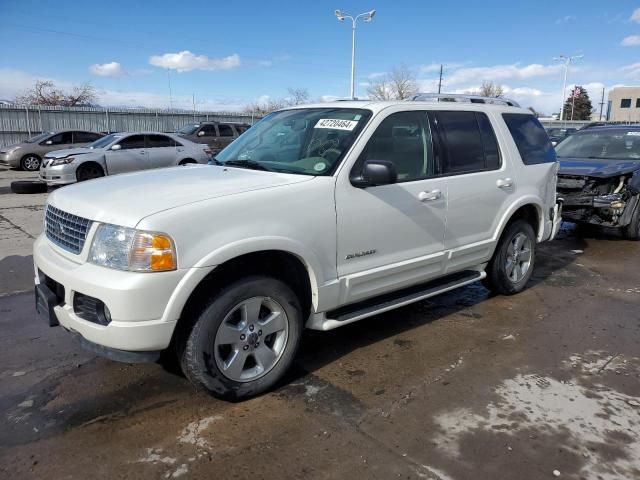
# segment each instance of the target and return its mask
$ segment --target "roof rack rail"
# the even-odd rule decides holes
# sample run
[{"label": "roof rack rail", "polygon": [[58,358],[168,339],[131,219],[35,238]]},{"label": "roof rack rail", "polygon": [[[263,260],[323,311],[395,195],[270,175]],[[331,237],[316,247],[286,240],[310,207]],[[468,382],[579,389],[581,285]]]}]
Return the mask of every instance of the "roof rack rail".
[{"label": "roof rack rail", "polygon": [[449,94],[427,93],[418,93],[406,99],[409,101],[427,101],[432,100],[436,102],[451,102],[474,103],[491,104],[511,106],[516,107],[520,107],[520,105],[514,100],[504,98],[486,97],[477,95],[461,94]]}]

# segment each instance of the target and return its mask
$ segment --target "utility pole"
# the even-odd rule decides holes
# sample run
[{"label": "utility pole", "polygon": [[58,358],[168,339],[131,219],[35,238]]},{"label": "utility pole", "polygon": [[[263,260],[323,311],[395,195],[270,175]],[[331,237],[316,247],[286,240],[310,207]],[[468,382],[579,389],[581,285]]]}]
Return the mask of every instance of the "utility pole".
[{"label": "utility pole", "polygon": [[167,69],[168,79],[169,97],[169,102],[170,110],[172,110],[173,109],[172,102],[171,80],[170,77],[170,69]]},{"label": "utility pole", "polygon": [[193,110],[193,114],[194,124],[196,121],[196,108],[195,97],[195,93],[192,93],[192,100]]},{"label": "utility pole", "polygon": [[559,120],[562,121],[564,117],[564,108],[566,97],[566,86],[569,67],[573,60],[583,58],[583,55],[571,56],[561,55],[558,57],[554,57],[554,60],[558,61],[562,61],[564,65],[564,75],[562,95],[562,104],[560,112],[560,116]]},{"label": "utility pole", "polygon": [[438,94],[442,93],[441,92],[442,83],[443,73],[443,64],[441,64],[440,67],[440,71],[438,89]]},{"label": "utility pole", "polygon": [[603,87],[602,91],[602,95],[600,105],[600,113],[599,120],[602,121],[603,114],[604,100],[605,88]]}]

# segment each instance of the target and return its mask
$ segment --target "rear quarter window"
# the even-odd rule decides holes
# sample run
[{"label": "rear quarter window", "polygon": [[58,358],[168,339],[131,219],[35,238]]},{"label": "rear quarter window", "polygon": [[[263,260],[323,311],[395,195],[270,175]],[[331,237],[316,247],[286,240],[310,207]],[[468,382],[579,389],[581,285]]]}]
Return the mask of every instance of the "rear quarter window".
[{"label": "rear quarter window", "polygon": [[527,114],[505,113],[502,115],[505,122],[517,147],[523,162],[526,165],[533,165],[545,163],[552,163],[556,161],[556,153],[545,130],[538,120],[532,115]]}]

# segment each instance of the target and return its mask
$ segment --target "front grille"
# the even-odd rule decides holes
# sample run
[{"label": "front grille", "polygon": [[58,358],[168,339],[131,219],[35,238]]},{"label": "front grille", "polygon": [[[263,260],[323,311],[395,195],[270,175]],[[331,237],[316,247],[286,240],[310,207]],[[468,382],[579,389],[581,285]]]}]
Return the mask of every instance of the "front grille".
[{"label": "front grille", "polygon": [[67,213],[50,205],[47,205],[45,216],[45,230],[47,238],[57,245],[73,253],[78,254],[81,252],[86,239],[87,233],[91,226],[91,220]]}]

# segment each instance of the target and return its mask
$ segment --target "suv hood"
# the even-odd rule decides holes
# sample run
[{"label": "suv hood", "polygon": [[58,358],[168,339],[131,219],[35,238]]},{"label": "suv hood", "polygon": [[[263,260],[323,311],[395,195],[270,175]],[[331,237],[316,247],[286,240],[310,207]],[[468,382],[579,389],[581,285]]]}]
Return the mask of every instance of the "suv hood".
[{"label": "suv hood", "polygon": [[81,148],[75,148],[71,149],[56,150],[49,152],[45,155],[45,158],[53,158],[58,159],[67,157],[71,155],[77,155],[91,153],[99,152],[99,149]]},{"label": "suv hood", "polygon": [[575,158],[558,158],[560,165],[559,175],[564,175],[588,176],[601,178],[612,177],[633,172],[640,169],[640,160],[608,160]]},{"label": "suv hood", "polygon": [[312,176],[277,173],[227,167],[198,165],[192,165],[130,173],[87,181],[58,189],[49,196],[49,203],[63,211],[96,221],[134,228],[144,217],[166,210],[219,197],[244,193],[255,190],[283,186],[313,180]]}]

